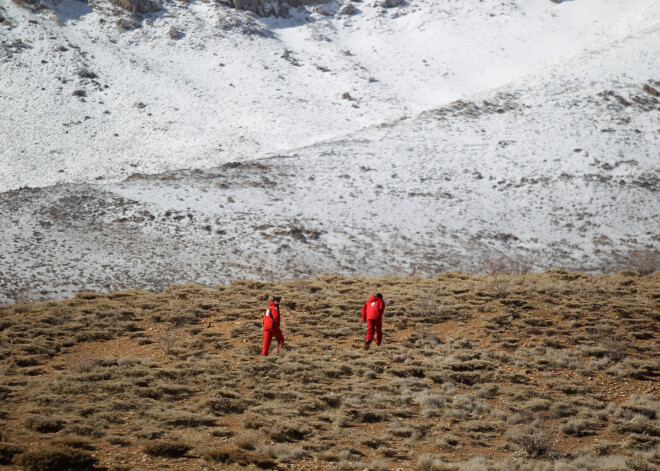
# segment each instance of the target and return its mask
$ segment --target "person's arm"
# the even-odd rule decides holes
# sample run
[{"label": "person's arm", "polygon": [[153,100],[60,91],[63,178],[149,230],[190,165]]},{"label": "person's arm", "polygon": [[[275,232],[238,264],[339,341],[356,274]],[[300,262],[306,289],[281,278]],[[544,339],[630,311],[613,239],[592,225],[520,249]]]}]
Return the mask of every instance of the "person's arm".
[{"label": "person's arm", "polygon": [[273,322],[275,326],[279,327],[280,323],[280,318],[279,307],[276,308],[271,310],[273,318]]},{"label": "person's arm", "polygon": [[362,313],[362,321],[365,322],[366,322],[367,318],[367,311],[366,313],[367,307],[367,303],[369,302],[365,302],[362,308],[361,315]]},{"label": "person's arm", "polygon": [[384,313],[385,308],[385,304],[384,300],[381,299],[380,301],[379,310],[379,317],[383,318],[382,317]]}]

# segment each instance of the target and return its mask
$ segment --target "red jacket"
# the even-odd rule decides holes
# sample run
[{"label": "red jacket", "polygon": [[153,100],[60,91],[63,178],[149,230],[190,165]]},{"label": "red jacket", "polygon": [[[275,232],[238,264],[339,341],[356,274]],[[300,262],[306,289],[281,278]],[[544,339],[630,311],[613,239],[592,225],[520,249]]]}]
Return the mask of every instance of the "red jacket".
[{"label": "red jacket", "polygon": [[280,323],[279,305],[273,302],[269,302],[269,307],[266,311],[263,318],[263,324],[264,330],[269,330],[273,328],[273,326],[279,327]]},{"label": "red jacket", "polygon": [[362,312],[362,320],[364,321],[376,319],[382,319],[385,307],[385,303],[382,299],[372,295],[367,302],[363,305]]}]

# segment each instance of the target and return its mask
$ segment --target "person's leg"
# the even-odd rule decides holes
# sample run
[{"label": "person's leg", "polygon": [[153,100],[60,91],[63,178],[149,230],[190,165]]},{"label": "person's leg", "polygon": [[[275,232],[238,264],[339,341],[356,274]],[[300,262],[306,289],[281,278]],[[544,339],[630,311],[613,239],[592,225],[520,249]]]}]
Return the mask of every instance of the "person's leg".
[{"label": "person's leg", "polygon": [[376,345],[380,345],[382,341],[382,319],[377,319],[375,323],[376,323]]},{"label": "person's leg", "polygon": [[269,350],[272,338],[272,331],[270,330],[266,330],[265,328],[264,333],[264,338],[262,350],[262,355],[268,355]]},{"label": "person's leg", "polygon": [[278,327],[273,327],[273,334],[277,341],[276,352],[277,353],[279,353],[280,348],[282,348],[284,344],[284,338],[280,328]]},{"label": "person's leg", "polygon": [[371,319],[367,319],[367,330],[365,344],[365,349],[369,349],[369,344],[373,341],[374,337],[375,327],[375,321]]}]

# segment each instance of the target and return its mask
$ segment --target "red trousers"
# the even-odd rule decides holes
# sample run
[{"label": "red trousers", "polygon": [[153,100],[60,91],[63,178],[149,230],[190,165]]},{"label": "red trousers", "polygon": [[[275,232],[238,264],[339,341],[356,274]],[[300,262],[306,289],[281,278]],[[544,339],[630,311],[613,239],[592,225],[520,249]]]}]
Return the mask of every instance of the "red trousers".
[{"label": "red trousers", "polygon": [[376,337],[376,343],[380,344],[382,340],[382,318],[375,319],[367,319],[367,327],[366,340],[370,342],[370,341],[374,340],[374,332]]},{"label": "red trousers", "polygon": [[264,338],[262,350],[262,355],[268,355],[269,350],[273,335],[277,341],[276,353],[279,353],[279,348],[283,346],[284,342],[284,338],[282,332],[278,326],[274,326],[269,329],[264,329]]}]

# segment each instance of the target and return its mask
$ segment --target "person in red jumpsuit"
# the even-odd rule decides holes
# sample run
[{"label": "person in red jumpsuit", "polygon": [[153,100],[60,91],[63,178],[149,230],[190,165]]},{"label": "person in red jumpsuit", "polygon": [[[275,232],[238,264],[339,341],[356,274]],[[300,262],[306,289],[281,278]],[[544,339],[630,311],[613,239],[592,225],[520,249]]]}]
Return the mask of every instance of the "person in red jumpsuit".
[{"label": "person in red jumpsuit", "polygon": [[371,343],[374,339],[374,335],[375,333],[376,345],[380,345],[382,341],[382,319],[385,308],[385,304],[382,298],[382,294],[379,293],[375,295],[372,295],[362,308],[362,321],[367,323],[367,329],[366,340],[363,349],[368,350]]},{"label": "person in red jumpsuit", "polygon": [[263,317],[263,324],[264,338],[262,350],[262,355],[268,356],[270,346],[273,336],[277,339],[276,354],[277,354],[284,343],[284,338],[280,328],[280,323],[281,319],[279,309],[280,297],[273,297],[269,303],[269,307],[266,311]]}]

